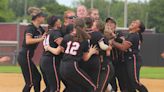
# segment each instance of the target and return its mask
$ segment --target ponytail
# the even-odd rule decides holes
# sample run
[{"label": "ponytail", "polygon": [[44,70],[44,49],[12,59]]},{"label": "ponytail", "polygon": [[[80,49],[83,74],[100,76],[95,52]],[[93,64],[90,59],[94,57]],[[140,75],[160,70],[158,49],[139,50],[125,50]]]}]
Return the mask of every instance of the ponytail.
[{"label": "ponytail", "polygon": [[86,31],[82,29],[84,28],[76,27],[76,31],[77,33],[74,39],[75,40],[81,42],[85,40],[86,40],[90,39],[90,35],[86,32],[84,32]]},{"label": "ponytail", "polygon": [[143,37],[141,32],[139,32],[139,37],[142,44],[143,41]]},{"label": "ponytail", "polygon": [[139,35],[141,43],[143,42],[143,38],[142,34],[145,30],[145,26],[143,22],[140,21],[140,27],[139,25],[140,30],[139,33],[138,31]]},{"label": "ponytail", "polygon": [[76,37],[75,35],[74,40],[80,41],[81,43],[81,41],[90,39],[90,35],[87,33],[86,32],[84,29],[85,29],[85,21],[83,19],[77,18],[75,21],[75,25],[74,26],[76,30]]}]

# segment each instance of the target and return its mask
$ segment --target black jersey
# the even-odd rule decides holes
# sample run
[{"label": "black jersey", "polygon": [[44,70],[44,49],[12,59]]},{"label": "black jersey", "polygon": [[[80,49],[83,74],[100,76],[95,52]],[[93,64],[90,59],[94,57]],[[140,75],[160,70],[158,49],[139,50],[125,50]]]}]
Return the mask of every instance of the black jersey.
[{"label": "black jersey", "polygon": [[37,38],[41,37],[41,36],[45,31],[40,25],[39,28],[36,27],[32,24],[31,24],[29,25],[28,26],[24,33],[24,39],[22,44],[22,48],[24,48],[31,51],[34,51],[37,47],[39,43],[32,44],[28,44],[27,46],[26,42],[26,35],[28,34],[32,36],[32,38]]},{"label": "black jersey", "polygon": [[[113,47],[111,51],[111,53],[110,57],[112,61],[124,61],[124,52],[120,50],[117,48]],[[123,39],[119,38],[124,36],[124,34],[120,31],[116,31],[115,34],[116,34],[116,38],[114,40],[119,43],[122,43],[123,41]]]},{"label": "black jersey", "polygon": [[100,49],[98,42],[102,41],[104,38],[103,34],[102,33],[98,31],[94,32],[95,31],[91,32],[93,31],[89,32],[90,36],[91,36],[90,43],[92,45],[96,45],[97,48]]},{"label": "black jersey", "polygon": [[[49,30],[45,40],[44,39],[44,44],[48,44],[52,47],[55,48],[59,45],[56,43],[55,44],[55,40],[61,37],[62,37],[62,35],[60,31],[61,30],[56,30],[53,29]],[[43,54],[44,55],[52,55],[50,56],[54,55],[52,53],[48,51],[44,51]]]},{"label": "black jersey", "polygon": [[129,33],[126,39],[127,41],[131,42],[132,45],[131,46],[127,51],[126,54],[138,54],[140,50],[139,48],[140,44],[140,38],[138,33]]},{"label": "black jersey", "polygon": [[84,52],[88,52],[89,46],[88,45],[88,41],[86,40],[81,42],[73,41],[73,37],[69,34],[65,36],[61,44],[61,45],[64,49],[64,53],[62,61],[79,61],[77,62],[82,61],[82,57]]}]

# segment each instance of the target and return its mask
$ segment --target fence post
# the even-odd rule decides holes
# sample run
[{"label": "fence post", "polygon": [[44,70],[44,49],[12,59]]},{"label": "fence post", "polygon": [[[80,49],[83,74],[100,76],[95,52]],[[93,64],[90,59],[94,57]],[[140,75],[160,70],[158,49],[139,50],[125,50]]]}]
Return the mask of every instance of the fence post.
[{"label": "fence post", "polygon": [[20,24],[18,19],[17,24],[17,25],[16,29],[17,27],[16,31],[17,41],[18,42],[17,47],[15,54],[16,54],[15,57],[15,66],[17,63],[17,58],[19,53],[19,49],[20,37]]}]

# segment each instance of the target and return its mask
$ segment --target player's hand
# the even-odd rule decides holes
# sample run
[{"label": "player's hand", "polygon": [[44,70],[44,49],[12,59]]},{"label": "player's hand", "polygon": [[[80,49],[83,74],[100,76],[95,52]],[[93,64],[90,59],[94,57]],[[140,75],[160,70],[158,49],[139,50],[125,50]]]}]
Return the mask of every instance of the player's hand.
[{"label": "player's hand", "polygon": [[50,51],[47,49],[51,47],[49,45],[45,45],[44,48],[45,51]]},{"label": "player's hand", "polygon": [[59,45],[60,45],[63,39],[64,38],[60,37],[58,38],[53,42],[55,42]]},{"label": "player's hand", "polygon": [[162,54],[161,52],[161,57],[164,58],[164,51]]},{"label": "player's hand", "polygon": [[42,36],[43,39],[45,39],[47,35],[47,32],[45,32]]},{"label": "player's hand", "polygon": [[98,51],[95,44],[94,47],[92,44],[89,49],[89,53],[94,54],[98,53]]}]

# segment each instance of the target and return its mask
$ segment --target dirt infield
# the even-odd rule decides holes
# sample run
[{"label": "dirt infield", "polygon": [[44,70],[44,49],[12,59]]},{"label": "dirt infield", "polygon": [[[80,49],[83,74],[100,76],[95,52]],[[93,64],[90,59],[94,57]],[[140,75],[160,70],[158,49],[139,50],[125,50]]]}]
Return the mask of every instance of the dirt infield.
[{"label": "dirt infield", "polygon": [[[24,83],[23,78],[21,74],[9,73],[11,74],[7,73],[0,73],[0,92],[21,92],[21,90],[23,87]],[[152,79],[141,79],[141,82],[148,88],[149,92],[164,92],[164,80]],[[44,88],[44,84],[42,82],[42,88]],[[32,90],[31,92],[33,92]]]}]

